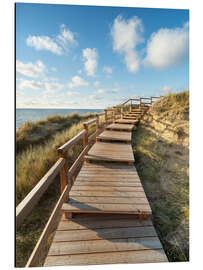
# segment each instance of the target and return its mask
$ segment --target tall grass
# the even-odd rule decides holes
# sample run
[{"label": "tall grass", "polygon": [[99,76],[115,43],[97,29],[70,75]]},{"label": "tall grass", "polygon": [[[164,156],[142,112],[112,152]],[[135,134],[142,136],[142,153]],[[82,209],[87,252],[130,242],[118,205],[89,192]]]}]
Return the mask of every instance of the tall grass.
[{"label": "tall grass", "polygon": [[26,122],[17,129],[16,134],[16,149],[17,153],[21,151],[25,150],[31,146],[44,143],[48,139],[52,138],[54,134],[65,129],[70,127],[80,121],[84,121],[88,119],[92,116],[94,116],[94,114],[92,114],[88,113],[83,115],[79,115],[78,113],[72,113],[64,116],[62,115],[56,115],[50,116],[45,119],[36,121],[34,122],[28,121]]}]

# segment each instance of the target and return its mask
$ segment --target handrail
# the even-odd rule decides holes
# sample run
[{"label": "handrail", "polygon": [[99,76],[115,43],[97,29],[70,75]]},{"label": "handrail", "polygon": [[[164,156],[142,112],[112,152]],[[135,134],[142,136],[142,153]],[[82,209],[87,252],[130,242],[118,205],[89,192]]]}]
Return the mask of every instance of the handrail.
[{"label": "handrail", "polygon": [[98,119],[94,119],[87,122],[84,122],[83,124],[88,126],[96,122],[97,120]]},{"label": "handrail", "polygon": [[76,142],[82,137],[86,134],[87,131],[85,130],[83,130],[74,137],[63,145],[57,149],[58,153],[63,154]]},{"label": "handrail", "polygon": [[65,163],[65,160],[61,157],[51,168],[37,184],[28,194],[18,206],[17,205],[16,212],[16,227],[18,228],[29,214],[37,203],[50,184],[55,178],[57,174],[58,174]]}]

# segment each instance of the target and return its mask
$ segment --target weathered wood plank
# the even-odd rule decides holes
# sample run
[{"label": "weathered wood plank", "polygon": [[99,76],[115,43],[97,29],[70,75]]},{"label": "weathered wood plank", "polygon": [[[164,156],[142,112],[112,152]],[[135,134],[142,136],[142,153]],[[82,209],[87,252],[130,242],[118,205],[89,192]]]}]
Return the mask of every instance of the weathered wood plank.
[{"label": "weathered wood plank", "polygon": [[78,254],[87,253],[110,252],[114,252],[123,251],[138,250],[159,249],[163,248],[158,238],[156,237],[144,237],[142,238],[124,238],[112,240],[105,240],[107,239],[101,240],[78,241],[72,242],[54,242],[50,248],[48,256],[55,256],[65,255]]},{"label": "weathered wood plank", "polygon": [[116,204],[131,204],[135,205],[144,204],[148,204],[148,202],[146,198],[138,198],[132,197],[134,198],[129,198],[115,197],[117,198],[111,197],[107,197],[97,196],[92,197],[88,196],[71,196],[71,198],[69,201],[69,203],[75,202],[79,202],[84,203],[82,202],[89,203],[93,203]]},{"label": "weathered wood plank", "polygon": [[142,226],[138,227],[129,227],[126,231],[126,227],[120,228],[111,228],[84,230],[63,231],[56,231],[56,233],[53,240],[54,242],[69,241],[75,241],[105,239],[125,238],[138,237],[157,237],[156,232],[153,226]]},{"label": "weathered wood plank", "polygon": [[107,130],[103,132],[98,136],[97,135],[97,140],[100,139],[105,140],[122,141],[130,142],[131,140],[131,133],[127,132],[110,131]]},{"label": "weathered wood plank", "polygon": [[71,189],[70,194],[70,196],[95,196],[112,197],[124,197],[128,198],[132,197],[141,198],[146,197],[145,193],[140,191],[136,192],[120,192],[116,191],[112,192],[108,191],[72,191]]},{"label": "weathered wood plank", "polygon": [[131,227],[135,227],[152,226],[152,223],[150,219],[146,219],[142,220],[138,219],[133,215],[114,214],[113,216],[108,214],[88,214],[78,214],[78,216],[72,220],[61,220],[58,226],[57,231],[79,230],[82,229],[97,229],[108,228]]},{"label": "weathered wood plank", "polygon": [[75,213],[75,212],[82,213],[86,212],[93,213],[119,213],[138,214],[146,214],[150,215],[151,213],[151,209],[149,205],[150,204],[116,204],[96,203],[88,203],[78,202],[75,202],[71,203],[64,203],[62,207],[62,211],[66,212]]},{"label": "weathered wood plank", "polygon": [[135,125],[132,125],[128,124],[130,125],[124,124],[118,124],[114,123],[116,124],[112,124],[106,127],[107,130],[120,130],[127,131],[129,132],[133,130],[134,126]]},{"label": "weathered wood plank", "polygon": [[90,187],[96,186],[98,187],[103,186],[112,187],[110,186],[115,187],[142,187],[142,184],[139,182],[129,182],[131,183],[120,181],[112,181],[108,182],[106,181],[102,182],[102,180],[100,181],[93,181],[89,180],[85,181],[80,181],[77,179],[74,184],[74,186],[92,186]]},{"label": "weathered wood plank", "polygon": [[99,253],[93,254],[95,253],[81,254],[74,255],[54,256],[48,256],[44,265],[45,267],[52,266],[77,265],[87,265],[110,264],[122,264],[127,263],[131,264],[136,263],[147,263],[164,262],[168,262],[168,261],[163,249],[159,249],[155,250],[149,250],[133,251],[113,252]]},{"label": "weathered wood plank", "polygon": [[70,190],[75,191],[93,191],[97,191],[99,189],[101,191],[108,191],[115,192],[113,191],[128,192],[142,192],[144,191],[142,186],[134,187],[115,186],[99,186],[99,187],[88,185],[90,186],[81,186],[73,185],[72,189]]}]

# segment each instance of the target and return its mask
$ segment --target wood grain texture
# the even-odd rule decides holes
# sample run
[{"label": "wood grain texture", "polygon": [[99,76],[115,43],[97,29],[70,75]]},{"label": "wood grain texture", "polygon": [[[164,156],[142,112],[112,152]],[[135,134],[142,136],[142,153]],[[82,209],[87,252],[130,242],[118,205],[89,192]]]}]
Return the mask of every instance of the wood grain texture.
[{"label": "wood grain texture", "polygon": [[85,160],[109,161],[110,162],[114,161],[123,162],[134,162],[134,157],[131,145],[119,143],[112,143],[100,142],[96,142],[85,157]]},{"label": "wood grain texture", "polygon": [[47,257],[43,266],[83,265],[106,264],[129,263],[164,262],[168,261],[150,218],[141,221],[128,215],[84,215],[80,214],[71,221],[63,220],[60,222],[55,235]]},{"label": "wood grain texture", "polygon": [[97,137],[97,141],[98,139],[101,140],[105,140],[120,141],[131,142],[131,133],[127,132],[124,132],[110,131],[107,130],[103,132],[98,136]]},{"label": "wood grain texture", "polygon": [[118,130],[129,131],[129,132],[133,130],[134,126],[135,125],[128,124],[130,125],[124,124],[112,124],[110,125],[109,125],[105,128],[108,130]]}]

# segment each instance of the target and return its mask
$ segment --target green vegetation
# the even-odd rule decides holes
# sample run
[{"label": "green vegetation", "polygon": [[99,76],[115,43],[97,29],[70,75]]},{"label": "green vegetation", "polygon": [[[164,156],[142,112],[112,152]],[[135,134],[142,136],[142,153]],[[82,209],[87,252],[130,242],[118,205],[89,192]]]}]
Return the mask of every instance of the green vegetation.
[{"label": "green vegetation", "polygon": [[91,117],[91,114],[89,113],[82,115],[80,115],[76,113],[72,113],[64,116],[62,115],[54,115],[46,118],[46,119],[33,122],[29,121],[26,122],[17,129],[16,134],[16,149],[17,153],[24,150],[29,147],[35,145],[44,143],[56,133],[70,127],[75,124],[81,121],[85,121]]},{"label": "green vegetation", "polygon": [[[91,119],[95,116],[89,114],[84,116],[74,115],[65,117],[61,116],[55,116],[42,121],[40,121],[33,123],[28,122],[18,130],[18,138],[25,137],[25,146],[22,139],[21,144],[24,149],[22,152],[20,148],[16,157],[16,204],[17,206],[58,159],[57,148],[78,134],[83,128],[83,122]],[[21,227],[16,234],[16,267],[24,267],[36,244],[39,237],[43,230],[54,207],[60,195],[60,186],[59,177],[57,177],[54,183],[52,183],[32,212],[30,216],[26,219]],[[68,152],[68,162],[69,168],[76,159],[82,150],[82,140],[72,146]],[[41,143],[32,141],[32,134],[45,134],[41,131],[45,131],[50,127],[54,127],[50,123],[55,124],[56,122],[61,124],[60,132],[53,129],[52,130],[47,139],[47,136],[42,136]],[[49,245],[47,245],[42,253],[42,258],[38,261],[43,261],[47,249]],[[89,136],[95,131],[95,125],[92,125],[89,129]],[[72,119],[73,123],[66,121]],[[103,116],[100,120],[104,121]]]},{"label": "green vegetation", "polygon": [[139,175],[150,203],[153,212],[152,219],[165,251],[168,257],[169,261],[185,261],[189,260],[189,152],[188,148],[189,140],[189,125],[188,121],[189,117],[189,93],[186,91],[179,94],[171,94],[160,100],[155,103],[141,121],[138,127],[133,133],[133,147],[135,158],[135,164]]}]

